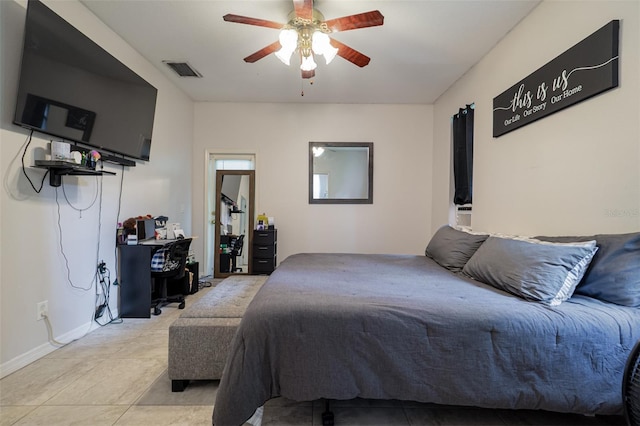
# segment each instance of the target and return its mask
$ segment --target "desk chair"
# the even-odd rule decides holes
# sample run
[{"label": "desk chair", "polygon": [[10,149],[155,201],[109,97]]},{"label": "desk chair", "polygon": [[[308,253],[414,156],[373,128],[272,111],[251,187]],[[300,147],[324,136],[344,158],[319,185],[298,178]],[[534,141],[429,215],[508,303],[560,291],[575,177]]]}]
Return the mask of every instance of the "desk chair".
[{"label": "desk chair", "polygon": [[168,286],[169,280],[179,280],[183,278],[185,274],[186,264],[191,238],[186,239],[179,239],[166,244],[155,253],[152,259],[151,274],[153,284],[151,306],[154,309],[153,314],[158,316],[161,312],[160,307],[164,306],[170,303],[180,303],[178,309],[184,309],[185,305],[184,285],[180,287],[180,293],[168,296]]},{"label": "desk chair", "polygon": [[242,256],[243,245],[244,235],[240,235],[232,241],[231,253],[232,263],[231,272],[242,272],[242,268],[237,266],[236,261],[237,263],[237,257]]}]

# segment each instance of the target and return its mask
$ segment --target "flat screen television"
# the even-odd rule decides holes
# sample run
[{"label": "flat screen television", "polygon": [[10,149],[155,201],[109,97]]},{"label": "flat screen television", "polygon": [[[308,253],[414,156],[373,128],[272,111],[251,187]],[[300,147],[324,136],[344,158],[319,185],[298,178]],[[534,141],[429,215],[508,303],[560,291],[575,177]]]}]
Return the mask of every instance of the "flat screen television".
[{"label": "flat screen television", "polygon": [[14,121],[17,125],[104,152],[140,160],[149,160],[157,94],[158,90],[42,3],[36,0],[28,0],[19,85]]}]

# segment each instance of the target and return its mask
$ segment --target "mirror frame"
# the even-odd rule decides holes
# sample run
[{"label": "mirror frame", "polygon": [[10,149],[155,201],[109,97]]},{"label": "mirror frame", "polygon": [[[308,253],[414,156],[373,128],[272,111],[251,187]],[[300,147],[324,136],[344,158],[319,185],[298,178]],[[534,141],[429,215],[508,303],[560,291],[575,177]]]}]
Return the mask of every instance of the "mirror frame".
[{"label": "mirror frame", "polygon": [[[224,278],[233,275],[250,275],[252,272],[252,248],[253,226],[255,219],[255,170],[216,170],[216,190],[215,195],[216,203],[215,224],[216,226],[214,252],[214,278]],[[227,175],[249,175],[249,208],[247,213],[247,224],[245,238],[243,244],[243,249],[247,251],[247,272],[236,273],[230,272],[220,272],[220,262],[219,258],[220,240],[220,205],[223,176]]]},{"label": "mirror frame", "polygon": [[[309,142],[309,204],[373,204],[373,142]],[[317,147],[327,148],[336,147],[343,148],[356,147],[368,148],[368,193],[367,198],[325,198],[319,199],[313,198],[313,180],[314,172],[313,168],[314,160],[313,148]]]}]

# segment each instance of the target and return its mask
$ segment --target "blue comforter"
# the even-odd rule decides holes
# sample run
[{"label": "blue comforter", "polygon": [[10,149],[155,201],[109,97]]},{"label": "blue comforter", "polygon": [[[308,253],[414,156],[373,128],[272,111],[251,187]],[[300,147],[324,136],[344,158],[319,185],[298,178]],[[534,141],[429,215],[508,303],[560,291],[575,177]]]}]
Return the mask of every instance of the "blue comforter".
[{"label": "blue comforter", "polygon": [[621,382],[625,363],[632,346],[640,337],[640,310],[603,302],[583,296],[576,296],[556,307],[529,302],[484,284],[446,270],[425,256],[346,254],[299,254],[288,257],[270,277],[247,309],[232,345],[232,350],[219,387],[212,420],[216,426],[241,424],[269,399],[280,395],[295,400],[371,398],[376,399],[395,399],[490,408],[533,409],[590,414],[622,414]]}]

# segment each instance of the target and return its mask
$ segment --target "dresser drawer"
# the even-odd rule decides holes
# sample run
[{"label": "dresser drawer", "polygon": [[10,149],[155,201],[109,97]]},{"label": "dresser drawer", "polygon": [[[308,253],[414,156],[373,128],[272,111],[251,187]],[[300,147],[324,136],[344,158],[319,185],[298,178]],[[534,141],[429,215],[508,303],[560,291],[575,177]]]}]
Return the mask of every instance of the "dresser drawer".
[{"label": "dresser drawer", "polygon": [[273,229],[274,230],[254,230],[253,239],[252,243],[256,245],[268,245],[272,244],[276,241],[277,237],[277,230]]},{"label": "dresser drawer", "polygon": [[266,259],[254,258],[252,262],[252,273],[254,274],[267,273],[272,273],[275,269],[276,261],[276,257]]},{"label": "dresser drawer", "polygon": [[253,252],[252,254],[254,258],[273,258],[276,254],[276,250],[277,244],[265,245],[260,245],[254,244],[253,248]]}]

